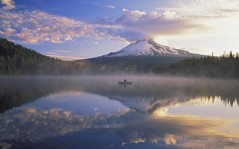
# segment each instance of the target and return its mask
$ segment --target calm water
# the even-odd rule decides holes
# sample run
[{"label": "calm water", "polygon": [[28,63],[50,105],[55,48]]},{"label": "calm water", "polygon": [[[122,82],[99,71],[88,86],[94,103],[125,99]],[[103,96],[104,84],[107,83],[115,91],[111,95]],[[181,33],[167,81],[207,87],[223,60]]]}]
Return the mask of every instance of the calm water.
[{"label": "calm water", "polygon": [[124,77],[0,77],[0,147],[5,148],[66,148],[76,148],[93,149],[100,148],[104,149],[113,148],[151,149],[158,148],[217,148],[233,149],[239,148],[239,82],[234,80],[219,80],[184,78],[156,77],[135,77],[131,76],[126,78],[133,82],[133,85],[123,86],[119,86],[117,82]]}]

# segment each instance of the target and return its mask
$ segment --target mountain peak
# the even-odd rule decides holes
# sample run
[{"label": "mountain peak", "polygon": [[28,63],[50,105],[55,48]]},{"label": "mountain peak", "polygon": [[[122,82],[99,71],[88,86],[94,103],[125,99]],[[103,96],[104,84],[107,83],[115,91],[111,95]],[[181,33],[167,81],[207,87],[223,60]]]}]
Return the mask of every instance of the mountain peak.
[{"label": "mountain peak", "polygon": [[151,44],[149,43],[153,43],[158,44],[152,39],[139,39],[141,40],[137,40],[136,42],[130,44],[137,44],[135,43],[145,42]]},{"label": "mountain peak", "polygon": [[194,54],[187,51],[174,48],[167,46],[162,45],[157,43],[152,39],[143,39],[139,40],[116,52],[113,52],[103,56],[104,57],[114,57],[133,56],[171,56],[186,57],[190,57],[195,56],[198,54]]}]

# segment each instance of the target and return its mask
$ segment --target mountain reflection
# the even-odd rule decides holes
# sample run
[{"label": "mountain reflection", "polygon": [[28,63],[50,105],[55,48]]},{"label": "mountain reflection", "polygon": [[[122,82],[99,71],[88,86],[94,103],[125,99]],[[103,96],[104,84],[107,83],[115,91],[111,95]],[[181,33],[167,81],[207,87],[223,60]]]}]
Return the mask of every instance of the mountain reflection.
[{"label": "mountain reflection", "polygon": [[[65,141],[63,140],[72,140],[71,144],[76,144],[67,148],[76,148],[80,146],[87,148],[159,148],[239,148],[239,116],[238,118],[239,83],[234,80],[219,80],[197,79],[175,78],[147,78],[138,77],[129,79],[134,82],[132,86],[118,86],[117,81],[120,77],[84,77],[72,77],[68,78],[64,77],[20,77],[0,78],[0,100],[1,104],[0,125],[0,147],[27,148],[50,148],[53,142],[55,148],[61,148]],[[89,141],[81,142],[87,137]],[[104,140],[100,140],[103,136]],[[93,144],[90,140],[94,140]]]},{"label": "mountain reflection", "polygon": [[[220,146],[225,146],[228,148],[239,147],[239,132],[235,131],[239,125],[238,119],[230,118],[225,119],[221,118],[205,117],[188,114],[172,114],[164,108],[170,108],[169,104],[166,107],[159,108],[151,114],[147,113],[138,112],[134,110],[126,110],[111,112],[107,114],[95,113],[88,115],[73,114],[75,111],[69,111],[58,108],[41,109],[26,107],[20,108],[5,112],[1,117],[0,126],[0,138],[1,142],[9,142],[13,141],[16,143],[23,143],[23,149],[26,142],[27,143],[37,143],[53,137],[63,137],[67,134],[75,132],[81,133],[82,131],[89,130],[94,130],[95,133],[91,134],[91,137],[99,133],[111,133],[111,135],[120,137],[121,145],[114,144],[115,148],[134,145],[136,149],[138,144],[149,143],[159,147],[170,147],[166,145],[171,145],[184,148],[205,148],[209,146],[212,148],[220,148]],[[108,145],[113,143],[105,141]],[[210,138],[210,140],[205,140],[206,138]],[[16,144],[12,144],[14,148]]]},{"label": "mountain reflection", "polygon": [[[145,101],[151,104],[158,100],[166,100],[170,99],[181,100],[181,101],[199,97],[206,97],[209,99],[219,96],[224,103],[231,106],[235,104],[239,105],[239,82],[234,80],[221,80],[199,79],[194,79],[162,77],[133,77],[129,78],[134,82],[133,86],[124,87],[118,86],[117,82],[123,77],[0,77],[0,112],[3,112],[14,107],[17,107],[25,103],[30,102],[53,93],[58,93],[64,91],[83,91],[97,94],[124,102],[140,100]],[[168,103],[172,101],[164,101]]]}]

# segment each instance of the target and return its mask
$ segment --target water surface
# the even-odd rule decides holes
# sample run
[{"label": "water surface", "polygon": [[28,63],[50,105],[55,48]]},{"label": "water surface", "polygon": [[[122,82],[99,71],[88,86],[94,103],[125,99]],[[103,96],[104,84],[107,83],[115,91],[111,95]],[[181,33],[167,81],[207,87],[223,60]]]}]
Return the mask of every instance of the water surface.
[{"label": "water surface", "polygon": [[129,76],[127,79],[133,81],[133,85],[123,86],[119,86],[117,82],[124,77],[105,77],[1,77],[0,80],[0,147],[6,148],[90,148],[181,148],[239,148],[239,109],[238,105],[239,93],[239,82],[235,80],[227,80],[205,79],[186,78]]}]

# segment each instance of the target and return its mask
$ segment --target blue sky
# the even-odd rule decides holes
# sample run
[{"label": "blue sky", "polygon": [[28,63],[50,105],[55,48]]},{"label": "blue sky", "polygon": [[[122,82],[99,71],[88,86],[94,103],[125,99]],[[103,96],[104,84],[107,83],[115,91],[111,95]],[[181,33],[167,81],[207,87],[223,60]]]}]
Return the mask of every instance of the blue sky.
[{"label": "blue sky", "polygon": [[238,42],[239,36],[239,1],[235,0],[213,0],[215,1],[202,0],[129,0],[70,0],[1,0],[0,9],[0,35],[41,53],[50,56],[68,60],[89,58],[109,53],[120,49],[137,40],[148,38],[153,38],[156,42],[174,47],[186,49],[191,52],[203,54],[210,54],[219,55],[226,51],[239,52],[239,46]]}]

